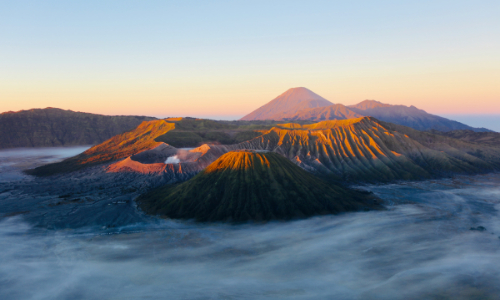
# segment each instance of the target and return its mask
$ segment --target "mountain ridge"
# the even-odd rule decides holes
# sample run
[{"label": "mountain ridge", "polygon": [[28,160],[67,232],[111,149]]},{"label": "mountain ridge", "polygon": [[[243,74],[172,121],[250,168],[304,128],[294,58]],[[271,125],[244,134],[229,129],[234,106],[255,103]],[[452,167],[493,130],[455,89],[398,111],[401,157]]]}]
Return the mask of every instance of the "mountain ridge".
[{"label": "mountain ridge", "polygon": [[[257,109],[240,120],[264,120],[264,119],[281,121],[292,120],[296,121],[298,120],[319,121],[327,119],[333,120],[338,119],[354,118],[364,116],[371,116],[383,121],[389,122],[406,126],[419,130],[438,130],[442,131],[463,130],[473,130],[479,132],[485,132],[492,131],[485,128],[474,128],[465,124],[428,113],[421,109],[416,108],[415,106],[395,105],[386,104],[375,100],[365,100],[357,104],[347,106],[340,104],[333,104],[327,105],[327,102],[323,102],[323,105],[312,107],[297,107],[291,103],[287,105],[283,104],[287,99],[280,96]],[[295,93],[294,97],[295,101],[302,96],[300,93],[296,93],[292,88],[284,93]],[[276,100],[282,101],[281,106],[275,105]]]},{"label": "mountain ridge", "polygon": [[0,114],[0,148],[33,147],[46,147],[63,146],[86,145],[98,144],[118,134],[135,129],[142,121],[157,119],[152,117],[138,116],[110,116],[72,111],[49,107],[44,109],[37,109],[23,110],[15,112],[10,111]]},{"label": "mountain ridge", "polygon": [[[371,117],[362,117],[357,119],[331,120],[311,124],[283,123],[261,132],[259,136],[237,144],[223,145],[204,145],[184,153],[178,164],[164,164],[168,156],[180,154],[180,150],[164,143],[156,141],[156,137],[175,129],[175,124],[164,120],[150,121],[148,125],[141,126],[130,133],[118,136],[79,155],[61,162],[39,167],[27,173],[36,175],[47,175],[80,170],[88,166],[101,165],[110,172],[165,174],[176,177],[180,174],[196,174],[225,153],[236,150],[264,150],[280,154],[305,170],[336,181],[351,182],[387,182],[397,180],[414,180],[447,176],[458,173],[474,174],[500,170],[500,154],[497,148],[467,142],[381,121]],[[119,150],[114,149],[118,144]]]}]

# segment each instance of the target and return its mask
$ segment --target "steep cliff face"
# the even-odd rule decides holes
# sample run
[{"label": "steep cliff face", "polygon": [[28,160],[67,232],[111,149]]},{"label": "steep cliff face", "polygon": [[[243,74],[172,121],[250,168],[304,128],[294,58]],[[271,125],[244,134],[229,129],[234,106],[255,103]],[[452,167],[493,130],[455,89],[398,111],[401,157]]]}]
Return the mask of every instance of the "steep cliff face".
[{"label": "steep cliff face", "polygon": [[31,147],[49,147],[58,146],[91,145],[100,143],[114,136],[135,128],[143,121],[156,119],[151,117],[135,116],[108,116],[86,113],[77,112],[53,108],[46,108],[4,113],[0,114],[0,148]]},{"label": "steep cliff face", "polygon": [[175,186],[164,186],[142,196],[137,200],[141,208],[149,213],[163,215],[171,218],[192,219],[199,221],[239,221],[280,219],[284,220],[322,214],[327,214],[368,209],[381,209],[370,195],[365,194],[336,185],[326,183],[298,167],[285,158],[278,154],[247,151],[237,151],[224,154],[199,174],[186,182]]}]

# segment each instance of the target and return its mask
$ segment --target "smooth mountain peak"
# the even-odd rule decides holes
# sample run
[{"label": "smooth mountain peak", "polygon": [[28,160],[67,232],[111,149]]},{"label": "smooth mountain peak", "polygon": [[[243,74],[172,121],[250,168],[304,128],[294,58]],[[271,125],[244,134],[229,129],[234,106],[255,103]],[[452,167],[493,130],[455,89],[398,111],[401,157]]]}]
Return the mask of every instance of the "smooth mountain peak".
[{"label": "smooth mountain peak", "polygon": [[271,101],[249,114],[243,117],[241,120],[264,120],[268,119],[273,120],[282,120],[287,115],[292,115],[302,110],[333,105],[333,103],[308,89],[303,87],[295,87],[297,88],[292,88],[286,91]]}]

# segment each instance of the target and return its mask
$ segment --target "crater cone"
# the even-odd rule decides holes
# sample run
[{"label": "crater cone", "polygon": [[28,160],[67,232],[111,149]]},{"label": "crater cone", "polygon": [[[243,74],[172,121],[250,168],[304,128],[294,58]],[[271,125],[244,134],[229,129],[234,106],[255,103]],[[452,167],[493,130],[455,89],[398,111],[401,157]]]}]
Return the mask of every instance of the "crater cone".
[{"label": "crater cone", "polygon": [[306,217],[315,215],[334,214],[349,211],[356,211],[370,209],[381,209],[372,195],[325,182],[300,168],[279,154],[268,152],[240,151],[234,151],[225,154],[211,164],[203,171],[191,179],[181,184],[164,186],[150,192],[138,198],[138,204],[146,212],[171,218],[192,219],[199,221],[225,221],[242,222],[252,220],[286,220]]}]

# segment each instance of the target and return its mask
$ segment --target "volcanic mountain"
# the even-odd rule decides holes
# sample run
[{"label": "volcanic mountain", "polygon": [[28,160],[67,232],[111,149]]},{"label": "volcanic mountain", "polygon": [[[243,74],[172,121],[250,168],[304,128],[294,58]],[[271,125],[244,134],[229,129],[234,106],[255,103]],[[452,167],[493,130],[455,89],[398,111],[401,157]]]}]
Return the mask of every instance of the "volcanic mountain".
[{"label": "volcanic mountain", "polygon": [[298,87],[296,88],[291,88],[268,103],[240,119],[243,120],[282,120],[285,115],[292,115],[302,110],[307,109],[332,105],[333,103],[316,94],[308,89],[303,87]]},{"label": "volcanic mountain", "polygon": [[301,110],[292,114],[284,114],[280,120],[296,121],[301,120],[317,121],[330,120],[343,120],[347,119],[363,117],[365,115],[357,113],[345,106],[341,104],[336,104],[328,106]]},{"label": "volcanic mountain", "polygon": [[147,213],[166,216],[170,218],[193,219],[200,221],[232,221],[237,222],[253,220],[271,220],[275,219],[284,220],[326,214],[333,214],[348,211],[356,211],[368,209],[381,209],[372,196],[336,185],[327,183],[300,168],[279,154],[250,151],[234,151],[223,155],[195,177],[183,183],[176,185],[166,185],[150,192],[136,199],[139,205]]},{"label": "volcanic mountain", "polygon": [[294,123],[282,124],[249,141],[236,145],[242,149],[261,149],[276,152],[288,158],[306,170],[342,181],[384,181],[428,178],[444,176],[455,173],[478,173],[500,169],[500,153],[497,148],[475,144],[416,130],[403,126],[380,121],[371,117],[364,117],[355,119],[328,121],[307,125],[302,125]]},{"label": "volcanic mountain", "polygon": [[44,109],[37,109],[25,110],[17,112],[8,112],[0,114],[0,148],[29,147],[44,147],[98,144],[118,134],[134,129],[143,121],[152,120],[157,119],[152,117],[136,116],[109,116],[71,111],[54,108],[48,108]]},{"label": "volcanic mountain", "polygon": [[[179,174],[196,174],[225,153],[236,150],[250,149],[271,151],[282,155],[304,169],[318,175],[346,182],[367,181],[374,182],[409,179],[433,178],[458,173],[481,173],[500,169],[500,153],[497,148],[415,130],[408,127],[380,121],[370,116],[355,119],[327,121],[306,125],[295,123],[279,124],[267,130],[260,130],[259,136],[240,143],[225,145],[206,145],[190,150],[186,155],[186,159],[177,164],[165,164],[166,159],[172,155],[176,155],[179,150],[164,142],[164,137],[181,127],[182,121],[160,120],[144,122],[133,131],[119,135],[76,156],[57,163],[42,166],[27,172],[36,175],[48,175],[78,170],[89,166],[104,165],[108,172],[129,172],[163,174],[177,178]],[[194,120],[187,123],[194,127],[198,124],[206,124],[206,120]],[[221,124],[212,126],[218,128]]]},{"label": "volcanic mountain", "polygon": [[413,106],[408,107],[403,105],[392,105],[386,104],[373,100],[365,100],[355,105],[345,106],[341,104],[334,105],[330,102],[305,88],[294,88],[287,91],[275,99],[251,113],[242,118],[241,120],[264,120],[293,121],[304,120],[311,121],[338,120],[370,116],[374,117],[380,120],[410,127],[419,130],[430,130],[449,131],[456,130],[491,131],[484,128],[474,128],[456,121],[451,120],[438,116],[430,114]]}]

